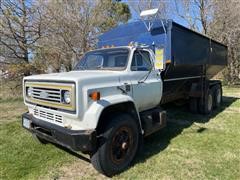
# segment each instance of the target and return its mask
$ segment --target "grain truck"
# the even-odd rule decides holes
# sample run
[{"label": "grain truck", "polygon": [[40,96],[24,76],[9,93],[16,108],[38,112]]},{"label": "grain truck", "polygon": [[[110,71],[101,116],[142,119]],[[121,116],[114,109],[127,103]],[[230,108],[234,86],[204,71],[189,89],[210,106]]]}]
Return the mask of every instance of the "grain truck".
[{"label": "grain truck", "polygon": [[219,42],[188,29],[170,20],[155,19],[154,21],[144,23],[140,21],[120,25],[103,34],[99,37],[98,48],[88,52],[80,59],[73,71],[68,72],[28,76],[23,79],[23,91],[24,101],[29,111],[22,115],[22,125],[41,143],[51,142],[68,148],[74,151],[79,151],[89,154],[93,165],[98,171],[108,176],[112,176],[121,172],[129,166],[138,151],[143,138],[165,127],[167,110],[162,108],[163,104],[180,101],[189,103],[190,110],[194,113],[208,114],[220,106],[222,99],[222,82],[210,79],[227,65],[227,47]]}]

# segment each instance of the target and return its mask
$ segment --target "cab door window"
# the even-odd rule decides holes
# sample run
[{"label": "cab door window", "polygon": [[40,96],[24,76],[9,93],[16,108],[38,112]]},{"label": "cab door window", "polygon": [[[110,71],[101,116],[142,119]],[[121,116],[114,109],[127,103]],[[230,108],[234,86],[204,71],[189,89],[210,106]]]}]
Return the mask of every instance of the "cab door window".
[{"label": "cab door window", "polygon": [[134,53],[132,62],[131,66],[131,70],[134,71],[148,71],[150,70],[152,65],[151,66],[151,61],[149,52],[141,50],[136,50]]}]

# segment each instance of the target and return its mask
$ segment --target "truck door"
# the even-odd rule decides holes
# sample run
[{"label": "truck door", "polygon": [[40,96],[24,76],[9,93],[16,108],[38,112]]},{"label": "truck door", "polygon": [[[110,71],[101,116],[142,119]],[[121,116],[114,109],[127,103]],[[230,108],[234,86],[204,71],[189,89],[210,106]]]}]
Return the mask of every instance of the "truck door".
[{"label": "truck door", "polygon": [[134,52],[132,59],[131,66],[131,80],[133,91],[133,98],[140,112],[141,111],[149,109],[150,109],[158,105],[160,102],[162,94],[162,82],[161,77],[158,70],[155,70],[153,61],[153,57],[151,57],[151,52],[148,50],[142,50],[136,49]]}]

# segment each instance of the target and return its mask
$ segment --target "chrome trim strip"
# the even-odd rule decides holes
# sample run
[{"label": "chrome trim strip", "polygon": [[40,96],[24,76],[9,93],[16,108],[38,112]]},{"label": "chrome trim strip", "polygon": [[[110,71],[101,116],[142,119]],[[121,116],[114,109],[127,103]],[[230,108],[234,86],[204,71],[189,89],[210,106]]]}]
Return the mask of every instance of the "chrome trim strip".
[{"label": "chrome trim strip", "polygon": [[192,79],[204,77],[205,76],[191,76],[193,77],[189,77],[177,78],[167,79],[163,80],[166,82],[171,81],[183,80],[188,79]]}]

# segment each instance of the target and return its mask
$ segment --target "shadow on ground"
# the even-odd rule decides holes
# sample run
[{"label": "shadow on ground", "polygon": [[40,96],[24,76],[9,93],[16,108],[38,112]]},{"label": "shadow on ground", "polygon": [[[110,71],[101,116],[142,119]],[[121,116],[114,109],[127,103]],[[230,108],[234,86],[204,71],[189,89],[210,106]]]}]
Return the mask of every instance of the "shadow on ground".
[{"label": "shadow on ground", "polygon": [[[203,124],[209,122],[209,120],[213,118],[220,113],[230,106],[234,102],[240,98],[232,97],[228,97],[224,96],[223,99],[222,105],[218,109],[214,110],[212,114],[210,115],[203,115],[190,113],[187,105],[179,107],[175,106],[171,104],[167,105],[165,108],[167,111],[167,127],[160,131],[145,138],[144,143],[144,151],[141,151],[139,156],[136,159],[134,164],[143,162],[150,157],[162,151],[166,148],[167,148],[170,143],[172,139],[181,134],[184,129],[188,128],[194,124],[194,123]],[[197,133],[201,133],[208,129],[203,127],[202,128],[200,124]]]},{"label": "shadow on ground", "polygon": [[69,149],[60,145],[56,144],[54,144],[57,148],[61,149],[66,152],[76,157],[81,160],[85,161],[89,163],[91,163],[90,159],[87,157],[86,156],[88,155],[81,154],[72,150]]},{"label": "shadow on ground", "polygon": [[[139,153],[134,162],[133,165],[139,163],[143,162],[150,157],[162,151],[166,148],[167,148],[170,143],[172,139],[179,135],[186,128],[188,128],[194,124],[194,123],[198,123],[203,124],[209,122],[210,119],[213,118],[227,108],[239,98],[233,97],[228,97],[224,96],[222,106],[220,107],[216,110],[210,115],[203,115],[190,113],[187,105],[179,107],[172,104],[169,104],[164,107],[166,109],[167,113],[167,127],[156,133],[155,133],[144,139],[144,145],[143,150]],[[78,158],[87,162],[90,162],[89,158],[88,158],[84,155],[72,151],[66,148],[56,145],[56,146]],[[207,129],[199,125],[199,130],[198,128],[197,133],[201,133],[205,131]]]}]

